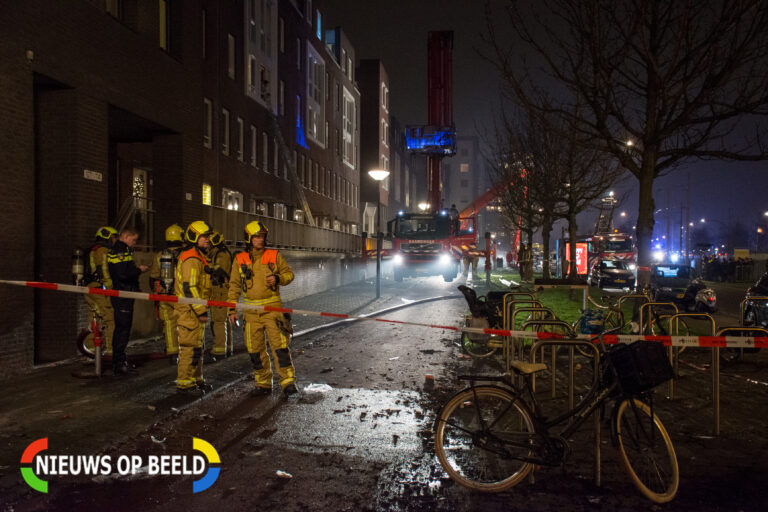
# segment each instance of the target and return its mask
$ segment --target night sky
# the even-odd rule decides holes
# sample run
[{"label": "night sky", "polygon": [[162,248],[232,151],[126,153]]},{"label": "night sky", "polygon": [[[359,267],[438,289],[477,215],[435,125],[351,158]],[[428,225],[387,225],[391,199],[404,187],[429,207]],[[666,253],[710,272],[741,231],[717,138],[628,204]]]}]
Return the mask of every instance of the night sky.
[{"label": "night sky", "polygon": [[[481,35],[485,29],[482,0],[326,0],[325,22],[328,27],[341,25],[356,49],[358,58],[381,58],[390,77],[392,110],[402,124],[427,124],[426,88],[427,35],[430,30],[454,30],[454,103],[457,132],[461,135],[482,135],[486,128],[490,131],[494,113],[498,109],[501,84],[493,66],[478,55],[477,50],[484,48]],[[741,218],[751,232],[757,223],[768,224],[768,218],[762,215],[768,208],[768,162],[752,163],[705,161],[694,160],[655,182],[656,208],[678,208],[685,203],[685,194],[689,171],[690,183],[691,220],[706,217],[723,225]],[[627,199],[618,211],[625,210],[629,219],[635,219],[637,212],[636,180],[630,176],[616,190],[629,192]],[[591,231],[595,215],[594,211],[579,217],[580,233]],[[660,234],[667,232],[662,219],[656,218]],[[496,0],[494,6],[504,3]]]}]

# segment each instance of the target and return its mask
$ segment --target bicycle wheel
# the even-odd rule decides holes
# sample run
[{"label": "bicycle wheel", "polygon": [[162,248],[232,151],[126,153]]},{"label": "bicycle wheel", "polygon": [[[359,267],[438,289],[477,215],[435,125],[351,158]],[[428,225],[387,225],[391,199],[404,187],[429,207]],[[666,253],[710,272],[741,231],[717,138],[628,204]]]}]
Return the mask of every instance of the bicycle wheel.
[{"label": "bicycle wheel", "polygon": [[95,354],[94,339],[93,333],[90,328],[83,328],[78,335],[76,343],[77,343],[77,348],[80,353],[85,356],[92,359],[95,358]]},{"label": "bicycle wheel", "polygon": [[462,333],[461,344],[464,351],[473,357],[480,358],[487,357],[493,355],[496,350],[496,344],[501,342],[494,342],[490,335]]},{"label": "bicycle wheel", "polygon": [[459,392],[440,410],[435,431],[435,450],[441,465],[453,480],[470,489],[488,492],[499,492],[516,485],[533,469],[533,463],[524,461],[535,455],[534,440],[534,427],[527,407],[518,399],[502,388],[490,386],[479,386]]},{"label": "bicycle wheel", "polygon": [[619,404],[615,418],[615,433],[621,460],[631,480],[641,493],[656,503],[665,503],[673,499],[676,494],[679,483],[679,471],[677,459],[671,439],[659,418],[654,414],[652,419],[650,408],[638,399],[626,399]]}]

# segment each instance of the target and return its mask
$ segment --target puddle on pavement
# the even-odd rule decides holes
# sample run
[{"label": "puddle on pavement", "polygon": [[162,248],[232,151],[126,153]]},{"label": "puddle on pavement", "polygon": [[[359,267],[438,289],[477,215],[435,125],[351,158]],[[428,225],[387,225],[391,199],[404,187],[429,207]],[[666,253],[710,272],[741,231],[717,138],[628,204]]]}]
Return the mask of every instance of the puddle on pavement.
[{"label": "puddle on pavement", "polygon": [[393,450],[401,454],[412,453],[415,457],[422,452],[422,438],[420,433],[430,427],[419,403],[420,395],[414,392],[352,389],[331,389],[324,387],[322,392],[304,390],[301,398],[295,402],[289,401],[283,404],[274,420],[275,434],[270,438],[270,443],[284,443],[296,449],[314,453],[324,452],[329,448],[344,448],[346,456],[358,456],[373,460],[391,460]]}]

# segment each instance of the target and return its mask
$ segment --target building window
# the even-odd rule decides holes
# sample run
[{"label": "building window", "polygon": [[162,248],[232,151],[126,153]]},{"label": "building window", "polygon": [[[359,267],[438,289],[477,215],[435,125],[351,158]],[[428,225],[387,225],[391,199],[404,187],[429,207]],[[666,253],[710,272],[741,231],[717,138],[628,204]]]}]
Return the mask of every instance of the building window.
[{"label": "building window", "polygon": [[284,116],[285,112],[284,101],[284,82],[280,79],[278,87],[278,109],[279,115]]},{"label": "building window", "polygon": [[285,27],[284,20],[281,16],[278,21],[278,29],[279,45],[279,49],[280,53],[285,53],[284,35],[285,37]]},{"label": "building window", "polygon": [[263,166],[262,170],[265,172],[269,172],[268,162],[269,164],[268,156],[269,142],[267,133],[263,131],[262,138],[262,162]]},{"label": "building window", "polygon": [[332,193],[331,192],[331,172],[329,168],[327,171],[326,169],[325,182],[325,194],[327,197],[331,197]]},{"label": "building window", "polygon": [[318,40],[322,41],[322,16],[319,10],[317,11],[316,12],[316,36]]},{"label": "building window", "polygon": [[469,164],[467,163],[461,163],[460,166],[460,172],[463,173],[468,173],[469,171]]},{"label": "building window", "polygon": [[159,6],[158,28],[159,32],[159,47],[168,52],[169,32],[169,17],[168,0],[159,0],[158,4]]},{"label": "building window", "polygon": [[313,164],[312,160],[308,158],[307,160],[306,179],[304,185],[307,189],[312,189],[312,186]]},{"label": "building window", "polygon": [[106,12],[115,18],[119,20],[121,19],[121,0],[105,0],[105,8]]},{"label": "building window", "polygon": [[261,89],[260,94],[261,98],[266,102],[269,102],[270,96],[270,70],[262,65],[260,68],[260,85]]},{"label": "building window", "polygon": [[350,81],[354,81],[353,78],[353,64],[351,60],[351,57],[347,57],[347,77]]},{"label": "building window", "polygon": [[354,169],[356,160],[355,153],[354,135],[357,129],[356,122],[356,106],[354,96],[344,86],[343,91],[344,96],[343,101],[343,153],[342,157],[345,164]]},{"label": "building window", "polygon": [[226,188],[222,188],[222,206],[228,210],[241,211],[243,208],[243,197],[242,193],[232,190]]},{"label": "building window", "polygon": [[255,56],[249,53],[248,60],[247,87],[247,93],[253,93],[256,91],[257,75],[257,64]]},{"label": "building window", "polygon": [[235,80],[235,39],[232,34],[228,34],[228,78]]},{"label": "building window", "polygon": [[210,206],[211,204],[212,192],[212,188],[210,184],[203,183],[202,188],[202,204]]},{"label": "building window", "polygon": [[467,180],[460,180],[460,187],[463,188],[467,188],[469,184],[469,181]]},{"label": "building window", "polygon": [[279,153],[277,137],[273,138],[273,171],[276,176],[279,176]]},{"label": "building window", "polygon": [[212,148],[212,104],[210,99],[204,97],[204,128],[203,137],[204,147],[208,148]]},{"label": "building window", "polygon": [[230,154],[230,147],[229,143],[230,139],[230,125],[229,127],[230,115],[228,109],[222,109],[222,152],[225,156]]},{"label": "building window", "polygon": [[342,48],[341,53],[341,60],[340,64],[342,69],[342,71],[346,76],[347,66],[346,49]]},{"label": "building window", "polygon": [[203,9],[201,18],[202,52],[202,59],[205,60],[207,56],[206,40],[207,36],[206,25],[206,11],[207,10]]},{"label": "building window", "polygon": [[261,20],[261,51],[269,55],[271,52],[271,48],[272,24],[271,26],[273,4],[272,0],[261,0],[261,7],[262,13]]},{"label": "building window", "polygon": [[386,84],[382,82],[381,85],[381,107],[386,111],[388,110],[387,103],[387,89]]},{"label": "building window", "polygon": [[325,62],[308,41],[307,50],[307,101],[306,132],[308,137],[314,142],[325,148]]},{"label": "building window", "polygon": [[286,220],[287,216],[287,209],[284,203],[273,203],[273,210],[274,218],[282,220]]},{"label": "building window", "polygon": [[297,37],[296,44],[296,54],[297,52],[296,58],[297,70],[301,71],[301,60],[302,62],[301,54],[302,54],[301,50],[302,46],[301,39]]},{"label": "building window", "polygon": [[244,127],[242,118],[238,117],[237,119],[238,131],[238,137],[237,158],[242,162],[244,159]]},{"label": "building window", "polygon": [[299,154],[298,172],[297,170],[299,180],[302,186],[304,186],[305,182],[305,158],[303,154],[301,154],[300,156]]},{"label": "building window", "polygon": [[312,11],[313,13],[312,4],[312,0],[306,0],[305,5],[305,9],[304,16],[307,23],[311,25],[312,23]]},{"label": "building window", "polygon": [[317,192],[319,189],[319,182],[318,184],[319,178],[319,165],[316,161],[314,164],[314,190]]},{"label": "building window", "polygon": [[325,167],[320,167],[319,175],[317,178],[318,182],[317,186],[317,190],[319,194],[324,195],[325,191]]},{"label": "building window", "polygon": [[250,164],[253,168],[257,166],[257,130],[252,124],[250,127],[251,147]]},{"label": "building window", "polygon": [[462,149],[460,152],[461,156],[468,156],[468,150],[466,149]]}]

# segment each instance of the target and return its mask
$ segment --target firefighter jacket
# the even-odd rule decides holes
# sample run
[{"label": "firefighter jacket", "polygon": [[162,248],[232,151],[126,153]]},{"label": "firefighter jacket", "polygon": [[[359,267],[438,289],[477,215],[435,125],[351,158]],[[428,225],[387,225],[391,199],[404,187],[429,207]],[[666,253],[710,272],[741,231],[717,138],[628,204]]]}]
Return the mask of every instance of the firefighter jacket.
[{"label": "firefighter jacket", "polygon": [[[245,304],[260,305],[270,305],[276,307],[282,307],[279,288],[290,283],[294,280],[294,273],[282,256],[276,249],[253,249],[239,253],[233,262],[230,277],[228,301],[237,303],[242,294]],[[268,286],[266,280],[269,275],[276,275],[276,283],[273,289]],[[236,312],[235,308],[231,308],[230,313]]]},{"label": "firefighter jacket", "polygon": [[[179,258],[176,269],[174,288],[176,297],[195,298],[209,300],[211,295],[210,266],[207,257],[194,246],[182,252]],[[199,304],[192,305],[186,304],[178,304],[178,306],[185,310],[188,306],[198,317],[206,315],[208,306]]]},{"label": "firefighter jacket", "polygon": [[212,271],[211,276],[213,286],[229,286],[230,273],[232,265],[232,256],[230,252],[227,248],[222,246],[213,249],[210,260]]},{"label": "firefighter jacket", "polygon": [[108,271],[107,266],[107,255],[109,251],[109,247],[99,244],[95,244],[89,252],[89,280],[88,287],[100,287],[104,286],[107,289],[112,289],[112,284]]},{"label": "firefighter jacket", "polygon": [[139,291],[139,278],[141,271],[135,264],[133,256],[133,250],[123,242],[118,240],[108,252],[106,257],[107,263],[107,269],[104,278],[108,280],[111,278],[112,288],[116,290],[133,291]]},{"label": "firefighter jacket", "polygon": [[[164,251],[160,251],[155,253],[152,266],[150,270],[150,288],[153,293],[161,293],[171,295],[175,293],[173,281],[170,286],[166,289],[161,276],[161,264],[160,259]],[[178,262],[179,256],[183,249],[180,245],[176,246],[170,246],[170,245],[165,248],[172,255],[172,271],[175,276],[175,270]]]}]

